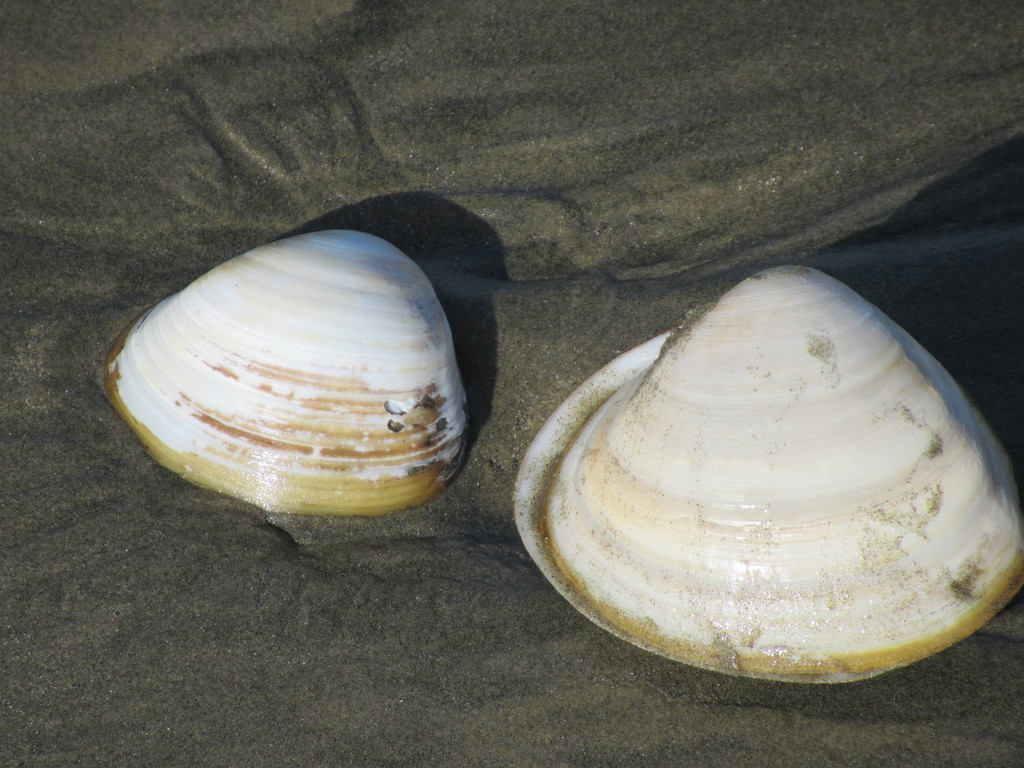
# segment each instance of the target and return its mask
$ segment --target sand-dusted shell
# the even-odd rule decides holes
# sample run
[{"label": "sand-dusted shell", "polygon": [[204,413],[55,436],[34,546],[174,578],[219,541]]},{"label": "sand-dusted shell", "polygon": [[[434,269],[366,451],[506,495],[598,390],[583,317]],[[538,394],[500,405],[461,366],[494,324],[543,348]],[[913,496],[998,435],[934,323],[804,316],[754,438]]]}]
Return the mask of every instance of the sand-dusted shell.
[{"label": "sand-dusted shell", "polygon": [[846,286],[812,269],[784,267],[761,272],[728,291],[702,319],[651,340],[617,359],[590,379],[549,418],[525,456],[516,487],[516,519],[526,547],[554,586],[595,623],[644,648],[693,665],[733,674],[800,682],[842,681],[863,678],[921,659],[972,633],[1006,604],[1024,580],[1024,534],[1016,490],[1008,460],[986,425],[942,366],[895,323]]},{"label": "sand-dusted shell", "polygon": [[338,230],[302,235],[264,245],[225,262],[144,314],[121,333],[106,362],[105,383],[109,399],[157,461],[195,483],[242,498],[272,512],[374,515],[423,503],[441,492],[460,461],[465,418],[465,402],[448,323],[426,276],[408,257],[387,242],[365,233]]}]

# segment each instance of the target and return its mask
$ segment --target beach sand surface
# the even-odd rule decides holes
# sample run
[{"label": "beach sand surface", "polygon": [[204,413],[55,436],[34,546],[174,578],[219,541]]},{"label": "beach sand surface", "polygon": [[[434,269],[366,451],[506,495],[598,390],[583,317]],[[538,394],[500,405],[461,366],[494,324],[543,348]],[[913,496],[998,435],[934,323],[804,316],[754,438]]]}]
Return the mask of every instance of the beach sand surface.
[{"label": "beach sand surface", "polygon": [[[1024,763],[1024,605],[1019,597],[975,635],[926,660],[858,684],[806,686],[729,677],[658,658],[604,632],[572,608],[539,573],[518,537],[510,499],[520,458],[549,413],[589,375],[620,353],[681,322],[686,313],[760,268],[793,263],[816,267],[848,284],[905,328],[953,374],[986,416],[1016,466],[1024,466],[1024,59],[1024,18],[1015,2],[738,2],[331,2],[71,2],[8,4],[0,30],[6,73],[0,81],[0,548],[0,763],[12,766],[864,766],[1016,766]],[[470,403],[469,448],[465,467],[445,494],[422,508],[375,519],[267,520],[258,508],[195,487],[154,464],[105,400],[99,375],[109,345],[132,317],[234,255],[288,234],[327,228],[363,229],[396,243],[427,271],[448,314]]]}]

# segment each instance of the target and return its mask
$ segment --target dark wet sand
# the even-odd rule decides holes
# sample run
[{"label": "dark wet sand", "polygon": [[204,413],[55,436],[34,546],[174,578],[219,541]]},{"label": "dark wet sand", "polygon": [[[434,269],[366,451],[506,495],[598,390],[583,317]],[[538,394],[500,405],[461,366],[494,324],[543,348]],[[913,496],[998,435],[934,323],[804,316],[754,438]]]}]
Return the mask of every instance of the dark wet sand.
[{"label": "dark wet sand", "polygon": [[[944,364],[978,403],[1018,467],[1024,465],[1024,116],[1023,17],[1016,2],[893,2],[483,3],[204,2],[79,3],[7,5],[0,33],[7,73],[0,81],[0,265],[0,462],[0,764],[23,766],[305,766],[1020,765],[1024,760],[1024,604],[1020,598],[976,635],[927,660],[869,681],[838,686],[799,686],[726,677],[654,657],[599,630],[558,596],[528,559],[515,530],[510,499],[518,459],[547,415],[577,384],[618,353],[673,325],[704,297],[764,266],[803,262],[847,282],[906,328]],[[383,519],[343,521],[295,533],[312,543],[300,547],[253,508],[191,486],[152,463],[103,399],[98,371],[108,345],[131,317],[229,257],[284,234],[323,227],[355,227],[387,237],[424,265],[449,314],[471,402],[473,441],[465,468],[447,494],[423,509]]]}]

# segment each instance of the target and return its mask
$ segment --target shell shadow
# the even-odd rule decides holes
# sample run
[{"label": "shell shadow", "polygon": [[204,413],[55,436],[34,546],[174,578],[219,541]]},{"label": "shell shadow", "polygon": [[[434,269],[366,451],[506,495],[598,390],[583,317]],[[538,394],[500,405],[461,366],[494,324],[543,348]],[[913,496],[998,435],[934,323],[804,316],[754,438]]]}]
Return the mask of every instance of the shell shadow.
[{"label": "shell shadow", "polygon": [[506,279],[504,246],[494,229],[479,217],[440,195],[422,191],[408,191],[369,198],[321,215],[282,235],[286,237],[325,229],[353,229],[376,235],[395,245],[419,265],[431,281],[449,321],[457,359],[466,391],[469,420],[466,449],[470,453],[483,427],[490,417],[497,366],[496,324],[493,306],[493,293]]},{"label": "shell shadow", "polygon": [[1020,135],[980,154],[955,172],[928,185],[884,221],[853,234],[835,243],[832,247],[862,245],[884,241],[891,242],[926,236],[930,238],[977,231],[983,228],[1019,226],[1024,224],[1024,135]]}]

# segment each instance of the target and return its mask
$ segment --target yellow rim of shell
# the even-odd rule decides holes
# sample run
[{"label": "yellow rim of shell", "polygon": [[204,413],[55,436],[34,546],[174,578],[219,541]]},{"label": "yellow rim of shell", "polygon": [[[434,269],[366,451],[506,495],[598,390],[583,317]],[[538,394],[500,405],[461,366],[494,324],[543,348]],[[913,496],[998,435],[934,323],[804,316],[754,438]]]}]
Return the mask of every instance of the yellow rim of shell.
[{"label": "yellow rim of shell", "polygon": [[[1008,570],[982,594],[973,608],[953,624],[940,631],[908,642],[862,652],[805,659],[795,663],[791,658],[781,659],[759,653],[747,653],[732,646],[708,647],[679,641],[659,632],[653,623],[639,621],[597,601],[576,577],[574,571],[552,547],[545,546],[547,555],[565,579],[561,584],[569,589],[573,597],[568,598],[587,616],[614,634],[638,646],[675,660],[718,672],[789,682],[842,682],[868,678],[889,670],[910,664],[941,651],[978,630],[1003,608],[1024,584],[1024,557],[1018,556]],[[545,528],[541,534],[546,546],[548,542],[546,505],[539,523]]]},{"label": "yellow rim of shell", "polygon": [[286,512],[296,514],[329,514],[343,516],[376,516],[424,504],[440,495],[446,488],[460,457],[451,462],[432,461],[410,475],[374,480],[353,479],[334,473],[318,478],[305,480],[301,488],[287,494],[275,494],[275,504],[269,506],[252,487],[251,479],[245,473],[229,470],[217,463],[193,453],[180,453],[171,449],[133,415],[124,405],[117,391],[118,369],[117,360],[130,333],[150,310],[146,310],[126,325],[113,344],[105,360],[103,376],[104,391],[116,412],[132,430],[140,443],[159,464],[198,486],[237,497],[273,512]]}]

